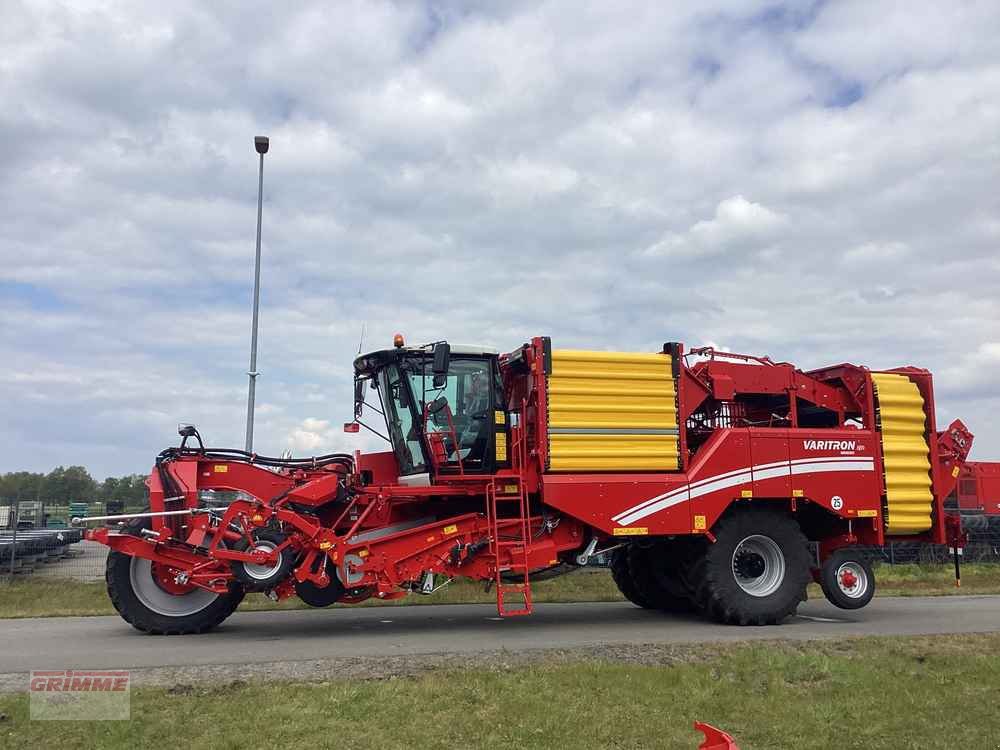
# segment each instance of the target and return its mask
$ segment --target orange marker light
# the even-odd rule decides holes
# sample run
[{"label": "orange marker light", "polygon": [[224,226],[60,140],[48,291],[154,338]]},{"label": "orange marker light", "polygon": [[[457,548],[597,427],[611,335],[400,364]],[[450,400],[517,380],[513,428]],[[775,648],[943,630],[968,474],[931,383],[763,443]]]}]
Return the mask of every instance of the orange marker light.
[{"label": "orange marker light", "polygon": [[394,335],[393,341],[394,347],[398,348],[402,348],[405,344],[403,334],[398,333]]}]

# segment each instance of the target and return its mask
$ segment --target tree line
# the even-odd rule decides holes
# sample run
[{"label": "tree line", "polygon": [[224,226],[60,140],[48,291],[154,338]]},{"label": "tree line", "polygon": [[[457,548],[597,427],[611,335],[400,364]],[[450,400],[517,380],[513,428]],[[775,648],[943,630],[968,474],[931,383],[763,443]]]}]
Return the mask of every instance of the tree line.
[{"label": "tree line", "polygon": [[99,502],[120,501],[128,505],[138,505],[145,502],[147,490],[144,483],[146,475],[136,474],[106,478],[102,483],[94,479],[84,466],[59,467],[46,474],[22,471],[0,474],[0,501],[6,502],[17,501],[39,500],[48,505],[65,505],[71,502]]}]

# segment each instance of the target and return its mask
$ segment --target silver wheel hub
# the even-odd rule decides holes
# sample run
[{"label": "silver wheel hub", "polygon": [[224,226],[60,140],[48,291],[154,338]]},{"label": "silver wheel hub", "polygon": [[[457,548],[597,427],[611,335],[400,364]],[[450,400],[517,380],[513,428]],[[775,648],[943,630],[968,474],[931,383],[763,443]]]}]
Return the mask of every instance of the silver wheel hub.
[{"label": "silver wheel hub", "polygon": [[205,589],[197,588],[183,594],[173,594],[166,591],[156,582],[152,570],[152,562],[147,559],[132,557],[129,572],[131,588],[137,599],[150,610],[166,617],[183,617],[195,614],[205,609],[217,599],[219,595]]},{"label": "silver wheel hub", "polygon": [[[274,563],[259,564],[251,563],[244,563],[244,569],[247,575],[256,580],[267,581],[280,569],[282,562],[280,554]],[[259,540],[255,542],[254,550],[269,553],[273,551],[277,548],[276,544],[268,540]]]},{"label": "silver wheel hub", "polygon": [[868,576],[863,566],[855,562],[845,562],[839,566],[836,572],[836,579],[838,587],[845,596],[854,599],[859,599],[865,596],[869,587],[869,581]]},{"label": "silver wheel hub", "polygon": [[736,582],[745,593],[755,597],[766,597],[777,591],[784,581],[786,565],[784,556],[779,545],[770,537],[762,535],[752,535],[745,538],[737,545],[732,558],[732,570]]}]

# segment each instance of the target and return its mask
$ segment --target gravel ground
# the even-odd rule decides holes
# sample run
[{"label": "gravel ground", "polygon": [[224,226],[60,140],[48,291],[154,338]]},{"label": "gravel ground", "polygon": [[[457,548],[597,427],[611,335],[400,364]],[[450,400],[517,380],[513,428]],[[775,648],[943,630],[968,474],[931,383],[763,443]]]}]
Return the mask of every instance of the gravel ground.
[{"label": "gravel ground", "polygon": [[70,548],[71,555],[50,563],[36,565],[34,573],[24,576],[34,578],[51,578],[68,579],[82,581],[92,581],[103,580],[105,572],[105,566],[109,548],[97,542],[84,540],[73,544]]},{"label": "gravel ground", "polygon": [[[487,651],[475,654],[425,654],[401,656],[369,657],[263,662],[240,665],[203,665],[131,669],[133,687],[166,687],[181,693],[211,686],[238,684],[274,680],[280,681],[317,682],[346,679],[383,680],[414,676],[431,670],[476,668],[491,671],[499,671],[534,664],[599,659],[622,663],[661,665],[697,661],[718,653],[718,648],[659,644],[630,644],[566,649],[532,649],[516,652],[504,650]],[[0,673],[0,694],[27,691],[28,674],[23,673]]]}]

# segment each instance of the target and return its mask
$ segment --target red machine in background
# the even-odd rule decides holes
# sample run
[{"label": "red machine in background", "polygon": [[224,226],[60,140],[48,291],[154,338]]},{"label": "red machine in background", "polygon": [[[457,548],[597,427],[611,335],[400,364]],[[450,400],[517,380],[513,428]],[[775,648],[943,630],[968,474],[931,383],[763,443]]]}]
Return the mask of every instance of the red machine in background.
[{"label": "red machine in background", "polygon": [[878,373],[848,363],[806,372],[770,359],[667,344],[655,354],[554,349],[548,338],[538,337],[507,354],[444,343],[408,348],[398,336],[394,347],[356,358],[354,432],[366,414],[378,415],[391,451],[282,460],[204,446],[195,428],[183,428],[181,447],[163,450],[149,479],[151,510],[113,529],[93,529],[87,535],[110,546],[107,589],[121,616],[141,630],[156,633],[199,632],[220,623],[248,592],[260,591],[277,600],[296,594],[313,607],[432,592],[440,578],[469,577],[495,588],[501,616],[530,613],[532,581],[583,566],[593,555],[611,552],[613,578],[625,596],[639,606],[671,612],[695,611],[718,621],[737,624],[776,624],[795,611],[810,581],[818,579],[831,602],[846,609],[864,606],[875,592],[872,570],[859,546],[899,541],[960,545],[960,520],[943,507],[964,465],[973,438],[960,421],[937,430],[931,373],[911,366]]},{"label": "red machine in background", "polygon": [[990,526],[1000,525],[1000,462],[975,462],[971,461],[962,466],[956,486],[947,501],[948,507],[957,509],[963,516],[984,516]]}]

